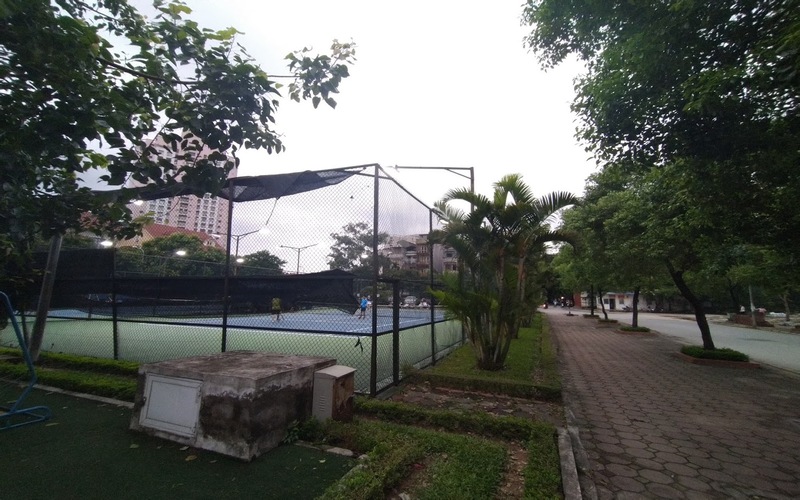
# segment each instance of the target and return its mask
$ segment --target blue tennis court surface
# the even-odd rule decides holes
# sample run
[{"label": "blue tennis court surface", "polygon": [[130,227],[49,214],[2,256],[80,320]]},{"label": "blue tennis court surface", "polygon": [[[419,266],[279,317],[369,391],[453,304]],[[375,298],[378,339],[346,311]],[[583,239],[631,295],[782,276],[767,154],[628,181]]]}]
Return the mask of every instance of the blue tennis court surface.
[{"label": "blue tennis court surface", "polygon": [[[343,311],[334,309],[319,309],[282,312],[278,320],[276,315],[264,313],[248,315],[232,314],[227,317],[227,326],[233,328],[243,328],[359,334],[365,335],[373,333],[373,315],[371,310],[367,311],[364,318],[359,318],[358,310],[350,314]],[[118,320],[154,323],[169,323],[221,327],[223,323],[223,316],[197,317],[146,315],[141,311],[132,316],[124,314],[125,309],[121,307],[122,313],[117,315]],[[431,323],[431,311],[427,309],[400,309],[398,327],[401,330]],[[107,309],[101,314],[84,310],[68,309],[51,311],[50,319],[80,319],[111,320],[112,317]],[[375,322],[377,333],[391,332],[393,328],[393,320],[390,309],[379,309]],[[438,310],[433,313],[433,322],[443,321],[445,317],[442,311]]]}]

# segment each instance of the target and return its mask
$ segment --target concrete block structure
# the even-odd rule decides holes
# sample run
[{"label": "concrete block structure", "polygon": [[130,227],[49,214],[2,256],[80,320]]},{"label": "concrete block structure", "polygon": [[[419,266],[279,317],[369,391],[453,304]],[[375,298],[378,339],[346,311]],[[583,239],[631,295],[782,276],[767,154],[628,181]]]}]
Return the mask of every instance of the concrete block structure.
[{"label": "concrete block structure", "polygon": [[335,358],[300,356],[250,351],[233,351],[214,355],[175,359],[141,366],[130,428],[154,436],[248,461],[277,446],[285,437],[292,422],[311,418],[314,377],[316,371],[335,365]]}]

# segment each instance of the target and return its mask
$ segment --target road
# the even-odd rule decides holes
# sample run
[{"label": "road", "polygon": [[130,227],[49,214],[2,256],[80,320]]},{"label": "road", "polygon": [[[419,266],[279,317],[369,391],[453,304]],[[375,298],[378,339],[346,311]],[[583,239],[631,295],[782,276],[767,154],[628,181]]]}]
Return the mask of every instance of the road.
[{"label": "road", "polygon": [[[710,321],[711,336],[716,347],[727,347],[746,354],[755,362],[772,366],[800,374],[800,335],[767,329],[755,329],[742,326],[731,326]],[[702,344],[699,328],[691,315],[673,315],[654,313],[639,313],[639,325],[647,327],[682,343],[700,345]],[[632,312],[609,312],[609,318],[618,319],[620,322],[630,324]]]}]

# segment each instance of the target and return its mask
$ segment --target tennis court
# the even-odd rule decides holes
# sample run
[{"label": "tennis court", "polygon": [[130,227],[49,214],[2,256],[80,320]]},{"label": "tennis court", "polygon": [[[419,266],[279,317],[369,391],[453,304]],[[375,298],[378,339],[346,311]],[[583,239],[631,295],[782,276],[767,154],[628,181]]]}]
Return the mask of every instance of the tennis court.
[{"label": "tennis court", "polygon": [[[402,365],[429,365],[463,342],[461,325],[430,308],[400,308],[405,299],[419,297],[433,306],[433,291],[443,287],[439,276],[455,270],[453,253],[429,238],[441,226],[433,210],[402,186],[377,163],[311,172],[232,178],[215,196],[228,204],[219,203],[214,231],[195,248],[149,246],[151,241],[118,240],[110,249],[61,249],[42,350],[147,362],[235,350],[251,350],[334,357],[338,362],[356,368],[357,391],[373,394],[399,380]],[[141,201],[172,205],[178,218],[185,214],[175,191],[141,190]],[[34,310],[42,284],[35,280],[14,292],[17,307]],[[355,311],[365,296],[377,306],[360,319]],[[269,313],[276,300],[284,308],[280,322]],[[0,331],[0,344],[13,345],[16,339],[7,331]],[[47,254],[37,255],[31,271],[45,268]],[[331,207],[320,217],[319,207]]]},{"label": "tennis court", "polygon": [[[340,310],[320,310],[282,313],[280,321],[268,314],[234,315],[227,318],[227,328],[224,335],[225,351],[248,350],[300,355],[335,357],[338,363],[356,368],[356,391],[364,393],[371,393],[371,375],[374,371],[375,385],[378,391],[393,383],[395,371],[406,365],[424,366],[430,363],[434,355],[438,358],[462,342],[461,326],[457,321],[446,320],[440,310],[433,313],[437,322],[431,323],[431,310],[401,310],[397,331],[393,326],[392,317],[378,309],[374,335],[371,315],[359,320],[357,314],[347,314]],[[75,309],[53,310],[47,323],[42,348],[47,351],[148,363],[177,358],[218,353],[223,351],[222,317],[192,318],[138,317],[134,320],[117,318],[92,311],[91,320],[87,311]],[[14,333],[10,326],[0,331],[0,346],[17,347]]]}]

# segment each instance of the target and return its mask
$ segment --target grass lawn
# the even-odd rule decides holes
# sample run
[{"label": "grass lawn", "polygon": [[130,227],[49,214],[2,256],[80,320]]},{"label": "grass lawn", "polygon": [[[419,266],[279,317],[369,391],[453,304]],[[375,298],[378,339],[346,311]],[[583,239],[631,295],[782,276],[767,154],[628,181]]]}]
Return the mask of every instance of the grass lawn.
[{"label": "grass lawn", "polygon": [[246,463],[214,453],[188,448],[172,442],[154,438],[127,430],[132,410],[126,407],[36,390],[25,401],[24,407],[48,405],[53,413],[52,420],[0,432],[0,471],[0,498],[67,499],[140,499],[181,498],[204,499],[283,498],[312,499],[320,495],[353,467],[355,460],[313,449],[292,445],[280,446],[250,463]]},{"label": "grass lawn", "polygon": [[475,359],[475,353],[470,345],[462,346],[435,366],[413,374],[415,378],[426,381],[434,385],[442,385],[462,389],[473,390],[546,400],[561,400],[561,383],[557,365],[557,359],[547,325],[541,314],[536,314],[530,327],[520,329],[519,337],[512,341],[506,361],[505,369],[493,372],[477,369]]},{"label": "grass lawn", "polygon": [[[410,493],[412,498],[448,498],[471,499],[498,498],[500,485],[509,468],[511,442],[527,451],[524,498],[561,498],[559,460],[554,427],[546,423],[512,417],[498,417],[480,412],[464,414],[375,399],[359,399],[353,423],[306,424],[297,430],[302,439],[351,449],[367,458],[359,461],[305,447],[285,444],[248,463],[128,431],[130,408],[37,390],[29,396],[24,406],[49,405],[54,415],[50,421],[0,432],[0,497],[41,498],[304,498],[351,499],[384,498],[393,489]],[[494,373],[476,372],[470,346],[459,350],[431,370],[420,371],[464,387],[489,388],[515,396],[560,395],[560,385],[549,333],[539,314],[535,322],[512,345],[506,370]],[[84,392],[120,391],[120,384],[135,387],[135,365],[107,366],[116,362],[51,357],[39,371],[46,383]],[[21,391],[0,379],[0,397],[6,402]],[[0,360],[0,377],[14,377],[19,366]]]}]

